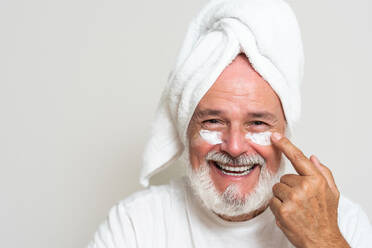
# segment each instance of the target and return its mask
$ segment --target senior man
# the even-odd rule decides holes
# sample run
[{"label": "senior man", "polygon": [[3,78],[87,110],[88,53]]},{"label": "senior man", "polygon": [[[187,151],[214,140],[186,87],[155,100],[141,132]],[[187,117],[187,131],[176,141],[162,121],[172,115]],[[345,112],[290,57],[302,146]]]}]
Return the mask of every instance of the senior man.
[{"label": "senior man", "polygon": [[[372,230],[366,215],[359,206],[340,195],[330,170],[314,156],[308,158],[287,139],[300,113],[299,84],[302,78],[303,64],[302,44],[296,19],[288,5],[280,0],[213,0],[206,5],[190,25],[175,67],[171,73],[160,102],[145,151],[141,182],[144,186],[148,186],[150,177],[171,163],[175,166],[186,166],[187,176],[163,186],[154,186],[134,194],[120,202],[110,210],[108,219],[101,225],[89,247],[93,248],[114,247],[327,247],[372,247]],[[284,175],[284,154],[297,173]]]}]

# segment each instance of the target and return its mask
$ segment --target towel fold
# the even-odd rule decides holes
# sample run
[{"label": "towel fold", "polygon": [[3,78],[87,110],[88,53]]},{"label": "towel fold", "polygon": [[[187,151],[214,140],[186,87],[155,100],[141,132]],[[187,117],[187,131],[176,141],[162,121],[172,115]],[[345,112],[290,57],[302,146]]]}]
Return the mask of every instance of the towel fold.
[{"label": "towel fold", "polygon": [[205,6],[190,24],[174,68],[171,72],[157,108],[154,122],[151,127],[150,136],[143,155],[143,165],[140,177],[140,183],[144,186],[148,186],[150,177],[180,157],[188,142],[186,134],[188,125],[195,109],[201,99],[222,72],[234,59],[240,53],[245,53],[253,67],[270,85],[280,98],[289,130],[299,118],[300,114],[301,102],[299,88],[303,75],[304,55],[299,27],[295,16],[288,4],[281,0],[212,0]]}]

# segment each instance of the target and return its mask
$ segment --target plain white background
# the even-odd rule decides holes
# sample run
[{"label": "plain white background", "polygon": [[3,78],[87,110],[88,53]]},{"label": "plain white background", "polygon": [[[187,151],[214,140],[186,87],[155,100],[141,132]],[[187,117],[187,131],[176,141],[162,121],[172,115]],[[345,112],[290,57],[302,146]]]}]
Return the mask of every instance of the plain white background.
[{"label": "plain white background", "polygon": [[[48,248],[85,247],[100,223],[104,220],[111,206],[131,193],[141,188],[138,181],[142,153],[151,121],[163,87],[174,62],[190,20],[206,2],[205,0],[162,0],[158,1],[78,0],[50,1],[46,0],[0,0],[0,196],[0,247]],[[303,116],[295,132],[293,141],[308,155],[315,154],[332,169],[341,192],[362,206],[371,219],[372,161],[371,73],[372,57],[372,4],[370,0],[339,1],[333,0],[292,1],[291,4],[298,18],[302,30],[306,60],[303,92]],[[153,183],[162,183],[180,173],[175,166],[155,177]]]}]

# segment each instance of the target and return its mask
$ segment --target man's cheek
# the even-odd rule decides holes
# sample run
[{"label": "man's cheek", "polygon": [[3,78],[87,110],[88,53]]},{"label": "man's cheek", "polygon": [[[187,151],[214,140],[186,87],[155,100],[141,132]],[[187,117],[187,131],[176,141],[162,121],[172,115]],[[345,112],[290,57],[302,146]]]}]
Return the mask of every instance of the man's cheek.
[{"label": "man's cheek", "polygon": [[202,164],[206,163],[205,158],[209,151],[210,152],[213,148],[214,146],[209,144],[202,140],[198,139],[191,142],[190,147],[190,160],[193,167],[195,169],[199,168],[201,164]]},{"label": "man's cheek", "polygon": [[[196,151],[200,154],[205,154],[205,155],[217,145],[219,144],[210,143],[216,135],[211,135],[211,133],[207,134],[206,137],[203,138],[199,133],[195,133],[192,137],[190,144],[190,148],[195,151]],[[211,139],[211,140],[208,140],[208,138]]]},{"label": "man's cheek", "polygon": [[265,159],[266,164],[267,164],[272,167],[274,163],[274,166],[277,162],[279,165],[281,154],[277,152],[279,151],[276,149],[275,149],[273,145],[260,145],[250,142],[251,147],[260,155]]},{"label": "man's cheek", "polygon": [[266,164],[268,168],[271,172],[276,173],[281,164],[282,157],[282,153],[275,148],[273,147],[271,147],[264,151],[264,155],[263,155],[266,161]]}]

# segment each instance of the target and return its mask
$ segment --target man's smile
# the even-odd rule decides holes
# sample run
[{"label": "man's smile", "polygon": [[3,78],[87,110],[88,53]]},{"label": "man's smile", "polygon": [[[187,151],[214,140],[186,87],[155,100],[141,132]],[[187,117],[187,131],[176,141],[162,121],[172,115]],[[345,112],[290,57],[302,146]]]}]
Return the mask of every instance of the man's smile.
[{"label": "man's smile", "polygon": [[253,170],[262,166],[258,163],[257,163],[246,165],[240,165],[224,164],[214,161],[209,161],[208,164],[219,171],[219,173],[222,173],[223,175],[237,177],[241,177],[249,175]]}]

